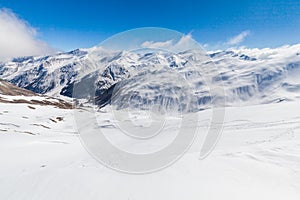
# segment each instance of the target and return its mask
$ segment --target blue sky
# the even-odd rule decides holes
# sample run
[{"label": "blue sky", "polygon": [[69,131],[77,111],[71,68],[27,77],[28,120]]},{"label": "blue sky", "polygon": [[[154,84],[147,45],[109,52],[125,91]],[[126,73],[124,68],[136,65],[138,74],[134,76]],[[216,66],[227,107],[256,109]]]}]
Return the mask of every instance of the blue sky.
[{"label": "blue sky", "polygon": [[286,44],[300,43],[300,1],[292,0],[248,0],[242,1],[226,0],[184,1],[172,0],[158,1],[154,0],[148,1],[116,1],[112,0],[102,1],[95,1],[87,0],[83,1],[55,0],[48,1],[34,0],[27,1],[23,0],[1,0],[0,7],[8,8],[20,18],[26,20],[30,26],[37,30],[37,37],[55,48],[63,50],[69,50],[82,47],[90,47],[98,44],[105,39],[117,33],[130,29],[141,27],[162,27],[176,30],[186,34],[191,34],[196,40],[202,44],[208,44],[206,48],[226,48],[232,45],[244,45],[248,47],[274,47]]}]

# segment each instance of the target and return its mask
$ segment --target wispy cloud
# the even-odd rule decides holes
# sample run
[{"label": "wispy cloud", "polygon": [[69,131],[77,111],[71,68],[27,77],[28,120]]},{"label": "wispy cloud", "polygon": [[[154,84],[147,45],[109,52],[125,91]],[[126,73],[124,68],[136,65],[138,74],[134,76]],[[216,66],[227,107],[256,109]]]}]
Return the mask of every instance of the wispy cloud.
[{"label": "wispy cloud", "polygon": [[141,46],[145,48],[167,48],[171,46],[172,46],[173,42],[173,40],[167,40],[169,41],[159,42],[149,41],[145,41]]},{"label": "wispy cloud", "polygon": [[199,48],[199,46],[195,40],[193,39],[191,33],[184,35],[177,41],[171,40],[164,41],[162,42],[146,41],[141,44],[141,47],[145,48],[164,49],[168,49],[166,50],[177,52],[195,48]]},{"label": "wispy cloud", "polygon": [[0,60],[5,60],[14,57],[34,55],[40,55],[47,54],[55,52],[51,47],[41,40],[37,39],[37,33],[36,29],[29,25],[29,23],[20,18],[14,13],[10,10],[3,7],[0,11]]},{"label": "wispy cloud", "polygon": [[226,43],[228,45],[237,45],[244,41],[246,37],[250,35],[252,33],[248,30],[244,31],[237,35],[229,39]]}]

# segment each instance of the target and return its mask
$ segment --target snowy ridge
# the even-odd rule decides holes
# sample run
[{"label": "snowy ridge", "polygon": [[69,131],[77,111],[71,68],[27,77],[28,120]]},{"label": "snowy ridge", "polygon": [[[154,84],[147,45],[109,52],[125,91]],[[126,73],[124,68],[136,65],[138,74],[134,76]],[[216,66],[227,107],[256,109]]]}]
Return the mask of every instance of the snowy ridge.
[{"label": "snowy ridge", "polygon": [[[199,51],[192,50],[175,54],[163,52],[128,52],[124,51],[116,52],[97,47],[89,49],[79,49],[66,53],[43,57],[30,57],[14,59],[10,62],[0,64],[0,77],[18,86],[38,93],[56,96],[72,96],[74,81],[88,80],[92,82],[96,88],[97,99],[100,105],[105,105],[111,100],[109,95],[118,87],[119,100],[118,107],[126,107],[124,98],[132,95],[132,91],[124,90],[138,83],[139,91],[134,100],[138,105],[146,100],[151,104],[161,102],[164,107],[175,105],[177,101],[184,102],[180,96],[176,97],[168,94],[167,90],[177,88],[177,92],[182,91],[183,85],[179,86],[176,78],[171,80],[168,76],[173,72],[178,73],[192,83],[192,92],[194,108],[207,107],[215,99],[225,98],[227,105],[259,104],[294,100],[300,98],[300,82],[295,78],[300,72],[300,44],[291,46],[285,46],[275,49],[230,49],[225,51],[209,52],[207,57],[199,57]],[[224,84],[225,97],[209,93],[209,89],[203,77],[210,77],[209,84],[219,86]],[[165,91],[166,97],[160,97],[156,91]],[[161,70],[157,70],[157,65],[162,66]],[[152,77],[149,83],[148,75]],[[168,81],[169,88],[165,86]],[[184,107],[185,103],[179,106]]]}]

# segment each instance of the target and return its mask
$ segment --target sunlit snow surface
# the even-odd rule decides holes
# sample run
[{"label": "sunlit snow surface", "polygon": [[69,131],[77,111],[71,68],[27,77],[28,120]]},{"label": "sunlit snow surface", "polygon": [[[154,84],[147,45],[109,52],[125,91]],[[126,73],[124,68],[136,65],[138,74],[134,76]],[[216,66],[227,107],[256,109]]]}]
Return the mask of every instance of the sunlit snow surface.
[{"label": "sunlit snow surface", "polygon": [[[199,133],[196,140],[191,148],[180,160],[169,167],[155,173],[140,175],[131,175],[117,172],[102,165],[94,159],[84,148],[77,133],[72,110],[59,109],[49,106],[43,106],[33,105],[34,109],[25,104],[0,104],[0,199],[7,200],[55,200],[110,199],[117,200],[121,199],[136,200],[141,199],[146,200],[187,199],[191,200],[248,199],[296,200],[300,199],[300,124],[299,101],[243,107],[227,107],[223,134],[214,151],[204,160],[199,160],[199,152],[203,135],[206,131],[209,125],[206,119],[210,117],[210,110],[198,112],[202,119],[199,124]],[[112,117],[110,112],[99,112],[97,118],[102,130],[114,144],[129,151],[144,150],[148,152],[168,142],[171,137],[160,136],[161,144],[156,143],[144,145],[140,142],[133,145],[126,140],[113,135],[121,134]],[[175,117],[173,127],[177,126]],[[169,120],[171,128],[173,122]]]}]

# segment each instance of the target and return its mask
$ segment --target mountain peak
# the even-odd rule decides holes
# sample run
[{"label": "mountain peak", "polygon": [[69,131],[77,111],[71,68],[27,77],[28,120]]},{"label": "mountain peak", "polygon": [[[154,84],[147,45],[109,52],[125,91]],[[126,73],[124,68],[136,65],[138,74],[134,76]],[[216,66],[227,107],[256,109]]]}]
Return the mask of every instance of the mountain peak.
[{"label": "mountain peak", "polygon": [[[154,51],[146,51],[142,52],[136,51],[118,51],[108,50],[100,46],[87,49],[78,49],[65,53],[60,53],[52,56],[20,58],[7,63],[0,64],[0,77],[14,84],[19,87],[38,93],[59,97],[62,95],[72,97],[73,88],[75,81],[89,80],[94,79],[93,83],[97,88],[99,94],[107,93],[109,89],[117,84],[133,81],[144,80],[141,77],[148,73],[158,71],[162,73],[166,73],[165,76],[158,74],[155,76],[168,78],[168,73],[175,72],[186,78],[192,84],[195,89],[194,94],[198,99],[197,104],[207,104],[212,103],[206,99],[212,99],[205,87],[205,83],[202,77],[210,77],[212,80],[212,84],[222,85],[226,93],[225,97],[227,105],[264,103],[275,102],[278,98],[291,100],[299,98],[298,83],[291,79],[291,74],[299,74],[300,58],[298,54],[300,51],[300,45],[294,45],[273,49],[232,49],[207,53],[201,50],[191,50],[175,54],[170,52]],[[160,88],[162,83],[167,83],[161,79],[156,82],[155,88]],[[145,88],[154,88],[154,85],[149,85],[145,84]],[[159,69],[171,69],[174,71],[167,72]],[[176,88],[176,81],[171,80],[170,82]],[[214,64],[213,68],[210,64]]]}]

